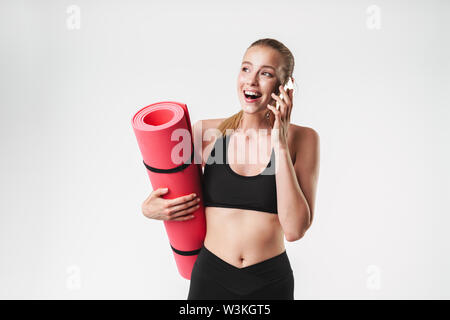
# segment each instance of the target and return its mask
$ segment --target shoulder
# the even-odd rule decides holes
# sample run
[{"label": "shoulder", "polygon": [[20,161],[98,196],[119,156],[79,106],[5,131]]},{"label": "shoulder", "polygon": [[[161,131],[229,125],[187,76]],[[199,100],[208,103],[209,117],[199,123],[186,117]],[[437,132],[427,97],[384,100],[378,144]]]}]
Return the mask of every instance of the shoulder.
[{"label": "shoulder", "polygon": [[290,135],[289,144],[289,148],[293,150],[294,157],[293,159],[295,164],[295,159],[297,158],[297,154],[304,153],[314,153],[318,152],[319,147],[320,139],[318,132],[312,128],[293,124],[290,124],[289,129],[289,137]]},{"label": "shoulder", "polygon": [[319,139],[319,135],[316,130],[312,128],[293,124],[290,124],[290,128],[292,126],[293,137],[297,140],[302,140],[302,142],[312,142],[315,140]]},{"label": "shoulder", "polygon": [[213,119],[207,119],[199,120],[194,123],[193,128],[194,135],[196,135],[203,138],[200,140],[203,140],[204,134],[206,130],[211,129],[215,129],[219,127],[220,123],[226,119],[227,118],[217,118]]},{"label": "shoulder", "polygon": [[205,132],[209,129],[217,129],[221,122],[227,118],[217,118],[215,119],[205,119],[196,121],[192,127],[193,136],[194,139],[195,151],[198,155],[195,157],[200,157],[201,161],[201,166],[204,167],[205,163],[205,159],[211,150],[214,144],[215,139],[207,134],[205,136]]},{"label": "shoulder", "polygon": [[217,128],[220,124],[220,123],[226,119],[227,118],[217,118],[213,119],[207,119],[199,120],[194,123],[194,126],[200,126],[206,128],[206,129],[211,128]]},{"label": "shoulder", "polygon": [[196,128],[215,128],[219,126],[222,121],[226,119],[227,118],[217,118],[215,119],[208,119],[198,120],[194,123],[193,127]]}]

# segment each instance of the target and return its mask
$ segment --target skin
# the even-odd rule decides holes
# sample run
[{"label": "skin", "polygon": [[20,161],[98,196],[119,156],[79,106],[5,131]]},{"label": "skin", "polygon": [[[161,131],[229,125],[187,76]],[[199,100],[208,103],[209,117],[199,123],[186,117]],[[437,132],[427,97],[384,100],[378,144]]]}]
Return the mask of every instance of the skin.
[{"label": "skin", "polygon": [[[230,140],[227,157],[230,167],[234,172],[243,176],[251,176],[260,174],[269,162],[272,147],[275,153],[278,214],[272,214],[260,211],[230,208],[205,207],[207,232],[204,244],[206,248],[228,263],[238,268],[242,268],[266,260],[285,251],[284,240],[295,241],[303,237],[313,220],[319,169],[319,136],[313,129],[296,125],[290,123],[290,116],[293,105],[292,91],[285,92],[280,83],[281,75],[282,57],[276,50],[266,47],[256,46],[246,50],[237,80],[237,92],[243,111],[243,115],[239,130],[233,133]],[[197,208],[198,197],[188,195],[169,200],[161,197],[168,192],[160,188],[152,192],[142,205],[142,211],[145,216],[151,219],[184,221],[194,218],[192,214]],[[215,138],[209,139],[206,131],[217,129],[223,119],[198,120],[193,127],[194,141],[202,141],[201,158],[203,168],[214,146]],[[243,89],[253,89],[263,94],[258,103],[247,103],[244,98]],[[256,162],[248,161],[250,153],[256,152],[248,146],[256,146],[259,156]],[[259,137],[250,134],[260,129],[267,129],[267,134]],[[273,93],[278,87],[283,99]],[[279,102],[280,110],[275,109],[275,101]],[[265,117],[267,112],[271,112],[269,120]],[[246,160],[242,161],[242,154]]]},{"label": "skin", "polygon": [[[296,203],[290,210],[300,213],[290,217],[279,210],[279,215],[258,211],[230,208],[206,207],[207,234],[204,243],[205,247],[226,262],[238,268],[242,268],[266,260],[285,251],[284,240],[286,230],[295,228],[294,236],[289,236],[288,242],[300,239],[311,224],[313,212],[318,169],[318,135],[312,129],[291,124],[289,120],[292,107],[292,92],[285,92],[281,86],[280,91],[287,100],[283,100],[273,94],[279,84],[280,68],[283,61],[279,53],[275,49],[260,46],[249,48],[245,53],[242,66],[237,79],[237,93],[244,112],[241,127],[244,131],[232,134],[228,151],[228,161],[231,169],[238,174],[245,176],[252,176],[261,173],[270,159],[271,147],[275,149],[276,159],[280,157],[281,167],[277,173],[277,196],[279,200],[281,194],[292,194],[292,199],[287,198],[284,203]],[[238,153],[246,149],[246,159],[248,159],[248,146],[253,143],[259,149],[268,150],[256,163],[239,162]],[[193,133],[204,137],[205,130],[217,128],[224,119],[208,119],[195,123]],[[247,103],[244,98],[243,89],[255,89],[263,94],[258,103]],[[202,167],[203,167],[214,145],[215,139],[202,142]],[[268,136],[258,139],[245,133],[252,130],[268,129]],[[304,158],[303,164],[297,154],[301,152],[308,152],[313,154]],[[275,100],[280,101],[280,112],[267,104],[275,105]],[[264,116],[270,109],[272,125]],[[300,184],[300,174],[305,177]],[[296,166],[291,159],[298,159]],[[293,193],[290,189],[294,189],[300,193]],[[264,65],[272,66],[274,68],[262,67]],[[279,183],[281,179],[288,183]],[[243,145],[239,141],[245,141]]]}]

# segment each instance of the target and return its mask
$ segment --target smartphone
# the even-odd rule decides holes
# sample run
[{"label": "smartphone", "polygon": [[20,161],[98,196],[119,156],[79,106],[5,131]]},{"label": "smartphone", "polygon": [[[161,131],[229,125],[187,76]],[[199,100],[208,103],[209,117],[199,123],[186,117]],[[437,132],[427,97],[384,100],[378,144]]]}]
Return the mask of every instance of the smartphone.
[{"label": "smartphone", "polygon": [[[285,92],[288,89],[294,89],[294,83],[292,77],[289,77],[288,81],[284,87]],[[280,108],[278,101],[276,103],[276,109],[279,110],[279,106]],[[280,93],[280,98],[283,99],[283,95],[281,94]]]}]

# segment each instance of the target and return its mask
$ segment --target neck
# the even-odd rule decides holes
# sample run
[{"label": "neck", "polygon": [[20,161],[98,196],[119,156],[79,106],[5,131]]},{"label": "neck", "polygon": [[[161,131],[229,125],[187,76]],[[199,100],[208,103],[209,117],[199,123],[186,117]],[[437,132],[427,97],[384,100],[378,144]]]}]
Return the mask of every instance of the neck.
[{"label": "neck", "polygon": [[244,134],[245,133],[249,130],[253,130],[257,132],[260,130],[265,129],[269,133],[271,132],[272,128],[271,124],[269,119],[266,118],[267,109],[265,111],[257,113],[252,114],[248,114],[244,112],[241,119],[240,125],[238,126],[238,130],[242,130]]}]

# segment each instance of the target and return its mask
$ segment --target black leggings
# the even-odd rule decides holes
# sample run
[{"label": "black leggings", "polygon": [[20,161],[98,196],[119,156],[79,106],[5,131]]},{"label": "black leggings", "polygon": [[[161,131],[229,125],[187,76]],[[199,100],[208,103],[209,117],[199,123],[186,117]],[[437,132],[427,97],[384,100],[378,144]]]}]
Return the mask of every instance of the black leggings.
[{"label": "black leggings", "polygon": [[288,257],[285,251],[279,255],[255,264],[242,268],[236,267],[224,261],[203,246],[193,267],[188,297],[188,300],[207,300],[250,299],[254,300],[263,299],[272,299],[293,300],[294,282],[293,274]]}]

